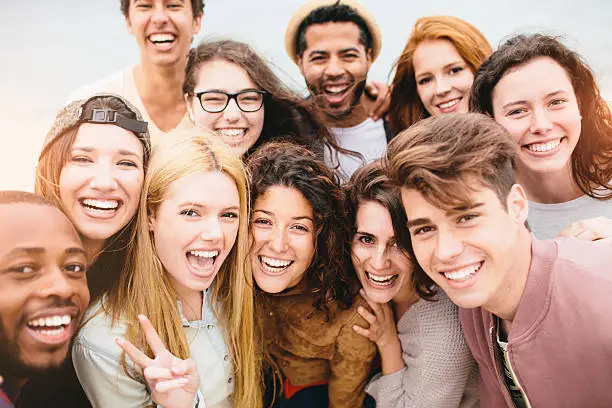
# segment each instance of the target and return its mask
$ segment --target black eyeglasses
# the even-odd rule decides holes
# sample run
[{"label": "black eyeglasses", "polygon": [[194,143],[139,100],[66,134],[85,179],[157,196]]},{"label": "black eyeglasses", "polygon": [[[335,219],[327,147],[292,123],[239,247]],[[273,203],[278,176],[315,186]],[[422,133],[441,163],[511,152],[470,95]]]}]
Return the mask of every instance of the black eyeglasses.
[{"label": "black eyeglasses", "polygon": [[195,94],[199,101],[203,110],[210,113],[218,113],[224,111],[228,105],[230,100],[234,99],[239,109],[244,112],[256,112],[263,106],[265,91],[253,89],[245,89],[241,91],[233,94],[218,90],[212,90],[200,92]]}]

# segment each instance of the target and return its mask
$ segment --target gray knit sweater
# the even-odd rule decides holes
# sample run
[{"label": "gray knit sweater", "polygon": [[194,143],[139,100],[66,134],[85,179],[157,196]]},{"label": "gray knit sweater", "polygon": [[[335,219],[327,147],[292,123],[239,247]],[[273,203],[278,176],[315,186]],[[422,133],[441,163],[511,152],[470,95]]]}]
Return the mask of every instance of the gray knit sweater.
[{"label": "gray knit sweater", "polygon": [[398,323],[398,333],[402,348],[405,367],[396,373],[386,375],[376,374],[366,388],[366,392],[375,398],[377,408],[458,408],[479,407],[477,366],[465,341],[458,317],[458,310],[443,291],[439,291],[438,300],[434,302],[420,300],[402,315]]}]

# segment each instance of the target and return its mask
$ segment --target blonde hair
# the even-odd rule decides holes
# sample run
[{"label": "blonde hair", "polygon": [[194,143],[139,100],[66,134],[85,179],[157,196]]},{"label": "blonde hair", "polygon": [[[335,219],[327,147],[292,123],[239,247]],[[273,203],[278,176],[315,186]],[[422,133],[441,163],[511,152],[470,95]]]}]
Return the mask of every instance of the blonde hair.
[{"label": "blonde hair", "polygon": [[[160,146],[154,151],[144,183],[136,225],[135,239],[130,247],[126,264],[119,281],[118,290],[109,293],[104,304],[105,311],[112,317],[113,325],[120,319],[128,324],[126,338],[151,356],[152,352],[139,326],[137,319],[138,314],[146,314],[167,348],[172,354],[182,359],[190,357],[189,345],[181,322],[177,301],[177,295],[170,282],[169,277],[156,252],[153,235],[149,228],[149,216],[155,213],[163,201],[172,182],[191,174],[204,171],[220,171],[233,179],[239,192],[240,203],[239,226],[235,244],[220,269],[211,286],[213,310],[223,329],[225,340],[232,357],[236,382],[233,400],[235,406],[259,408],[262,404],[260,367],[261,361],[260,342],[256,342],[252,274],[248,254],[249,191],[246,172],[239,158],[227,153],[223,146],[216,144],[212,135],[198,131]],[[126,373],[130,375],[124,353],[122,364]]]}]

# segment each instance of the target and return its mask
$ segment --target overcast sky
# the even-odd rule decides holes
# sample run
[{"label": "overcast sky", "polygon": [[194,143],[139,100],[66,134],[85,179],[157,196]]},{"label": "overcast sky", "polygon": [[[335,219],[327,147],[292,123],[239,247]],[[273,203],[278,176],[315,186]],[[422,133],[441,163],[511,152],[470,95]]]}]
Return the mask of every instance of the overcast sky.
[{"label": "overcast sky", "polygon": [[[71,91],[80,86],[138,61],[138,49],[134,40],[126,31],[118,0],[25,0],[13,1],[3,0],[0,16],[0,34],[3,39],[0,49],[0,189],[32,189],[34,165],[44,137],[57,111],[63,104]],[[523,31],[539,31],[563,35],[568,45],[580,51],[595,71],[605,96],[612,97],[612,0],[586,0],[566,2],[550,0],[517,0],[502,2],[486,0],[437,0],[425,2],[402,0],[363,0],[381,26],[383,41],[382,53],[370,72],[370,78],[385,81],[389,78],[391,66],[401,51],[416,19],[421,16],[445,14],[463,18],[482,30],[495,48],[504,37]],[[283,38],[286,22],[303,0],[207,0],[202,31],[198,38],[231,38],[249,42],[272,62],[283,79],[296,89],[303,89],[304,85],[297,69],[284,52]]]}]

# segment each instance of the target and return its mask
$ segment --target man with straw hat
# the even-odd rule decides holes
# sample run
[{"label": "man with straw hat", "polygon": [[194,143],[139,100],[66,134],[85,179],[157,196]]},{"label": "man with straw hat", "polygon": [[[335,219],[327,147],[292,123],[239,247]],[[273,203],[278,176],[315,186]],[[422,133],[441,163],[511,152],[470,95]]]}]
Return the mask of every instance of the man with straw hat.
[{"label": "man with straw hat", "polygon": [[374,101],[364,90],[368,72],[371,65],[379,55],[381,47],[381,35],[379,27],[371,13],[360,3],[354,0],[310,0],[297,10],[290,20],[285,33],[285,48],[290,58],[295,62],[303,76],[316,106],[324,112],[329,127],[339,145],[343,148],[360,154],[350,155],[338,152],[328,154],[325,159],[330,166],[339,168],[341,177],[347,178],[364,162],[372,161],[382,155],[391,136],[383,119],[374,120],[368,116]]}]

